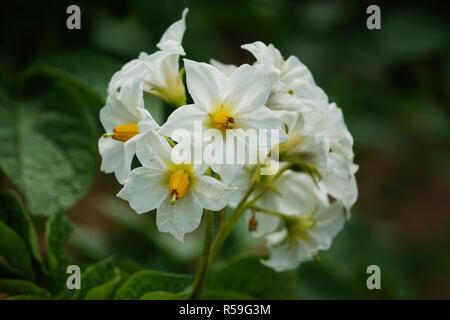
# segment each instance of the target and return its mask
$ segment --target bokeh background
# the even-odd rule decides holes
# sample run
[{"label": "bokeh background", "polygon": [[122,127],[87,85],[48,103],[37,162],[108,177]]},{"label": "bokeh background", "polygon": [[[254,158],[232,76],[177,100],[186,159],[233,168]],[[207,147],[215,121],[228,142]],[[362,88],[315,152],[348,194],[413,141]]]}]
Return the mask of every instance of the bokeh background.
[{"label": "bokeh background", "polygon": [[[449,122],[450,88],[449,19],[445,3],[398,1],[394,2],[253,0],[239,1],[54,1],[15,1],[2,4],[2,35],[0,47],[0,84],[8,86],[39,62],[50,63],[76,81],[93,89],[91,112],[97,120],[109,78],[123,64],[143,51],[152,53],[164,29],[179,18],[184,7],[190,7],[183,45],[190,59],[208,61],[212,57],[225,63],[253,63],[251,55],[239,48],[241,44],[260,40],[277,46],[285,57],[295,55],[311,69],[316,81],[343,110],[347,124],[354,138],[355,161],[360,167],[357,177],[360,195],[349,222],[337,237],[330,251],[320,254],[320,262],[305,263],[298,268],[298,298],[368,299],[375,298],[450,298],[450,139]],[[137,216],[124,202],[114,196],[120,187],[112,175],[105,175],[97,169],[90,190],[67,214],[75,226],[68,247],[72,257],[83,265],[112,255],[123,261],[132,261],[137,267],[185,273],[195,272],[201,248],[202,229],[186,237],[183,245],[155,229],[153,214]],[[217,265],[240,252],[265,252],[264,243],[250,238],[243,221],[228,240]],[[382,272],[382,289],[370,291],[366,288],[366,267],[373,264],[379,265]],[[65,10],[70,3],[81,6],[81,30],[67,30]],[[381,30],[368,30],[366,8],[370,3],[381,6]],[[148,98],[145,104],[158,121],[163,121],[171,109],[156,99]],[[1,187],[14,188],[11,181],[2,173]],[[44,225],[37,218],[35,222],[41,230]]]}]

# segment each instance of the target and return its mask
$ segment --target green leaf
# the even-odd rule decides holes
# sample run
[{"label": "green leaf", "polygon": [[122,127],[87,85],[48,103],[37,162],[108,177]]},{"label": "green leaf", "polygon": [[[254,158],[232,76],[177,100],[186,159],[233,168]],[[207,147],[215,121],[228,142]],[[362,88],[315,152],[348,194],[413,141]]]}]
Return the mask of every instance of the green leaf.
[{"label": "green leaf", "polygon": [[0,261],[0,278],[22,278],[24,277],[23,273],[19,270],[8,265]]},{"label": "green leaf", "polygon": [[9,300],[45,300],[48,298],[35,296],[25,295],[17,295],[9,298],[7,299]]},{"label": "green leaf", "polygon": [[256,298],[250,295],[236,291],[228,290],[205,290],[201,292],[200,298],[204,300],[255,300]]},{"label": "green leaf", "polygon": [[29,86],[30,91],[37,92],[33,97],[25,101],[13,100],[4,95],[0,95],[0,159],[0,166],[23,194],[30,210],[33,214],[51,215],[64,210],[72,206],[84,195],[91,183],[93,175],[97,168],[97,135],[94,121],[92,117],[87,111],[84,98],[76,88],[58,79],[50,79],[44,84],[41,79]]},{"label": "green leaf", "polygon": [[2,205],[0,208],[0,220],[18,233],[25,242],[33,256],[36,260],[42,263],[42,258],[39,249],[35,230],[32,221],[24,209],[17,195],[12,192],[0,192],[0,202]]},{"label": "green leaf", "polygon": [[32,268],[30,255],[26,245],[20,237],[16,232],[0,220],[0,256],[5,260],[4,267],[2,267],[3,270],[7,269],[10,271],[18,272],[16,270],[20,271],[23,276],[33,279],[34,277],[34,273]]},{"label": "green leaf", "polygon": [[189,294],[190,293],[171,293],[164,291],[153,291],[155,292],[150,292],[141,296],[140,300],[183,300],[188,298]]},{"label": "green leaf", "polygon": [[[414,11],[407,8],[402,8],[388,13],[384,19],[382,27],[383,32],[380,33],[380,46],[384,49],[380,52],[389,58],[404,61],[408,59],[427,56],[441,52],[445,52],[445,44],[448,37],[447,21],[439,17],[439,15],[432,15],[425,11]],[[415,24],[410,22],[415,20]]]},{"label": "green leaf", "polygon": [[94,44],[101,49],[105,50],[114,54],[129,57],[136,58],[140,52],[154,50],[154,46],[149,38],[147,31],[138,21],[132,18],[117,19],[105,14],[100,14],[96,19],[96,23],[94,26],[92,39]]},{"label": "green leaf", "polygon": [[9,294],[15,295],[16,294],[34,296],[48,297],[48,294],[45,289],[39,287],[32,282],[24,280],[6,279],[0,279],[0,292],[5,292]]},{"label": "green leaf", "polygon": [[47,221],[46,232],[46,242],[48,265],[48,273],[50,281],[50,288],[52,292],[58,292],[64,287],[67,277],[66,269],[69,264],[69,258],[64,249],[64,245],[69,236],[72,229],[71,225],[68,219],[61,214],[56,214]]},{"label": "green leaf", "polygon": [[91,299],[100,300],[112,298],[115,290],[121,279],[120,270],[115,266],[110,258],[109,258],[88,267],[81,277],[81,290],[78,297],[80,299]]},{"label": "green leaf", "polygon": [[97,107],[99,110],[106,99],[106,91],[109,81],[114,73],[120,69],[123,63],[110,57],[95,53],[86,51],[73,51],[75,52],[57,54],[40,60],[30,69],[29,73],[41,72],[62,78],[66,82],[76,85],[83,93],[83,95],[87,95],[88,100],[94,103],[91,107]]},{"label": "green leaf", "polygon": [[295,272],[277,272],[261,264],[261,257],[251,256],[244,256],[234,260],[225,266],[210,274],[206,288],[208,289],[230,291],[238,292],[244,295],[253,297],[257,299],[295,299],[297,296],[297,278]]},{"label": "green leaf", "polygon": [[192,284],[193,280],[193,276],[188,275],[174,274],[156,271],[140,271],[135,274],[126,281],[119,289],[116,294],[116,299],[123,300],[129,300],[138,299],[151,292],[160,291],[164,291],[170,293],[178,293],[182,291]]}]

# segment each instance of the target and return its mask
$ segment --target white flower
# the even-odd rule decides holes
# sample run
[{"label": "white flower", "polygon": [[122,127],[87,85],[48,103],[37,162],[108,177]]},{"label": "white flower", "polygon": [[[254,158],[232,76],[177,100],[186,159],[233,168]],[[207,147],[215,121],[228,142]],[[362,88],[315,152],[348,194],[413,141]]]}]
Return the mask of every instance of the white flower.
[{"label": "white flower", "polygon": [[348,219],[350,216],[350,209],[355,203],[358,197],[358,191],[357,184],[355,176],[358,166],[353,164],[351,167],[351,170],[349,174],[345,176],[341,176],[337,174],[333,173],[323,177],[320,183],[321,187],[331,196],[335,199],[341,201],[346,209],[347,217]]},{"label": "white flower", "polygon": [[[270,259],[262,262],[278,271],[296,268],[303,261],[311,260],[319,250],[327,250],[331,244],[332,239],[343,226],[345,219],[342,202],[336,201],[330,205],[324,189],[318,188],[307,174],[287,170],[274,182],[270,182],[271,176],[261,177],[270,181],[261,181],[261,187],[258,186],[249,200],[260,193],[264,187],[265,183],[271,183],[269,187],[262,198],[255,202],[251,210],[247,210],[246,215],[253,236],[258,237],[265,236],[271,255]],[[235,207],[246,191],[253,173],[248,168],[241,170],[231,185],[240,188],[230,201],[230,205]],[[280,230],[280,225],[284,227]]]},{"label": "white flower", "polygon": [[[321,195],[320,190],[312,183],[303,181],[312,179],[305,174],[287,170],[274,182],[272,180],[273,176],[260,176],[261,180],[248,200],[251,201],[265,189],[267,182],[270,187],[266,189],[264,194],[260,199],[255,202],[255,206],[263,209],[290,214],[294,214],[298,212],[297,197],[301,197],[306,198],[310,197],[315,199],[319,197],[325,198],[325,194]],[[229,204],[232,207],[236,207],[248,190],[250,186],[251,180],[257,168],[256,166],[245,166],[240,170],[230,185],[238,190],[230,199]],[[274,231],[279,224],[280,220],[277,216],[262,213],[257,210],[247,210],[246,215],[247,220],[251,219],[254,212],[257,223],[257,227],[252,230],[252,235],[256,237],[262,236]],[[304,209],[314,209],[314,207],[307,207]],[[283,163],[279,166],[281,167],[287,163]]]},{"label": "white flower", "polygon": [[306,123],[313,128],[315,135],[322,136],[327,140],[330,148],[329,151],[330,165],[331,171],[335,172],[340,175],[344,176],[350,173],[353,162],[354,154],[352,149],[353,147],[353,138],[346,126],[342,111],[335,103],[332,103],[327,106],[326,112],[321,113],[315,112],[309,113],[305,115]]},{"label": "white flower", "polygon": [[161,50],[149,55],[143,51],[139,56],[138,59],[134,59],[123,66],[120,71],[113,75],[109,85],[109,91],[115,91],[126,79],[139,77],[143,75],[145,77],[144,86],[144,90],[158,97],[175,106],[180,106],[185,104],[186,97],[185,90],[182,79],[183,70],[179,71],[179,55],[186,55],[181,43],[186,28],[185,19],[188,12],[187,7],[183,12],[181,19],[174,23],[166,30],[157,46]]},{"label": "white flower", "polygon": [[273,216],[284,222],[284,227],[280,230],[266,236],[267,244],[271,255],[269,259],[261,262],[264,264],[273,268],[277,271],[281,271],[296,268],[304,261],[312,260],[319,250],[328,250],[334,237],[343,227],[345,220],[342,203],[339,200],[330,205],[324,192],[316,187],[309,176],[305,174],[291,174],[283,181],[276,184],[279,195],[279,212],[284,215],[280,218]]},{"label": "white flower", "polygon": [[242,48],[252,53],[256,59],[255,65],[261,67],[266,73],[270,80],[271,86],[271,93],[267,102],[267,106],[273,110],[307,111],[314,110],[320,110],[328,105],[328,98],[322,89],[315,84],[312,74],[307,68],[297,57],[291,56],[286,60],[284,60],[279,50],[271,44],[267,45],[259,41],[253,43],[242,45]]},{"label": "white flower", "polygon": [[[230,199],[229,204],[230,207],[235,208],[247,192],[250,186],[251,180],[254,174],[254,170],[258,170],[256,166],[245,166],[241,167],[230,184],[230,187],[236,188],[237,190]],[[279,224],[279,218],[271,215],[255,212],[255,217],[258,224],[251,230],[254,237],[259,237],[275,230]],[[275,187],[265,193],[263,197],[254,204],[257,206],[275,211],[279,210],[278,192],[277,192]],[[263,190],[265,179],[270,179],[272,176],[261,176],[262,181],[258,185],[253,193],[247,201],[250,201]],[[249,222],[252,217],[251,210],[246,210],[246,220]],[[289,175],[285,175],[278,180],[284,180]],[[276,185],[280,185],[277,182]]]},{"label": "white flower", "polygon": [[298,112],[280,111],[281,119],[290,139],[283,143],[279,146],[279,150],[282,160],[293,162],[299,162],[308,164],[321,172],[321,173],[326,174],[329,169],[329,161],[328,157],[329,149],[329,141],[327,140],[322,132],[317,133],[314,128],[305,121],[303,113]]},{"label": "white flower", "polygon": [[[280,140],[283,141],[287,138],[281,128],[281,123],[279,118],[275,113],[265,106],[269,92],[269,82],[265,75],[260,69],[247,65],[243,65],[238,68],[228,77],[223,73],[213,66],[205,63],[199,63],[184,58],[188,88],[195,104],[180,107],[172,113],[165,124],[161,128],[160,133],[173,138],[173,134],[177,129],[182,128],[194,133],[194,123],[200,123],[204,131],[212,127],[223,132],[220,138],[225,151],[227,146],[226,131],[233,129],[277,129],[280,133]],[[220,174],[226,183],[230,182],[238,166],[224,165],[225,161],[221,164],[211,163],[212,169]],[[207,143],[202,145],[206,147]]]},{"label": "white flower", "polygon": [[334,198],[342,201],[348,212],[357,199],[358,193],[355,176],[358,166],[354,164],[353,142],[353,138],[348,130],[341,109],[334,103],[330,103],[325,113],[310,113],[305,116],[309,125],[313,127],[316,134],[323,137],[327,142],[329,147],[328,152],[328,168],[327,172],[322,174],[321,186]]},{"label": "white flower", "polygon": [[165,139],[153,131],[148,131],[145,136],[144,142],[138,146],[136,153],[143,166],[133,170],[126,180],[124,186],[117,196],[128,201],[133,209],[138,213],[148,212],[156,209],[156,220],[158,229],[162,232],[167,232],[173,235],[178,240],[183,241],[185,233],[192,232],[200,225],[203,209],[218,211],[225,207],[229,197],[234,190],[226,186],[212,177],[204,175],[206,166],[202,165],[196,166],[185,164],[176,164],[172,162],[170,153],[172,149]]},{"label": "white flower", "polygon": [[292,162],[299,161],[313,166],[322,177],[321,182],[322,187],[334,198],[342,201],[348,212],[356,201],[357,197],[357,188],[355,176],[358,166],[353,163],[354,157],[353,148],[353,139],[345,124],[342,112],[334,102],[327,106],[326,112],[309,112],[305,113],[295,112],[280,112],[283,123],[287,128],[289,140],[280,145],[280,153],[283,160]]},{"label": "white flower", "polygon": [[[285,227],[281,230],[267,236],[266,239],[271,256],[268,260],[263,260],[262,263],[274,269],[278,272],[296,268],[303,262],[312,260],[319,250],[329,250],[333,239],[342,228],[345,221],[342,205],[339,201],[330,205],[319,203],[317,209],[311,212],[304,212],[294,216],[290,216],[291,219],[285,221]],[[299,200],[299,211],[302,204]],[[302,200],[308,201],[307,198]]]},{"label": "white flower", "polygon": [[100,120],[106,132],[99,140],[98,144],[100,153],[102,158],[101,170],[107,173],[114,172],[119,183],[123,183],[130,171],[131,164],[135,151],[135,147],[142,137],[145,132],[158,128],[157,124],[153,119],[148,111],[144,109],[143,93],[142,88],[142,82],[139,78],[135,80],[129,79],[124,82],[119,92],[111,92],[108,96],[106,104],[100,111]]}]

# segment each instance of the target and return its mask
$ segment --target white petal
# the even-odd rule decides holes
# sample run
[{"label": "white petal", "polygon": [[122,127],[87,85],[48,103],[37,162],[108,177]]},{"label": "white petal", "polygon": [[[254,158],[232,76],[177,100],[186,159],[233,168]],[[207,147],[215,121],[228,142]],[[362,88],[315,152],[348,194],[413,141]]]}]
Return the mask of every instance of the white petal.
[{"label": "white petal", "polygon": [[140,116],[137,110],[132,110],[125,108],[121,102],[117,98],[113,96],[108,96],[106,104],[100,111],[100,120],[106,132],[110,133],[116,126],[125,124],[136,123],[140,120]]},{"label": "white petal", "polygon": [[143,78],[141,79],[131,79],[126,81],[122,86],[118,95],[118,99],[120,100],[124,107],[128,109],[131,113],[140,115],[137,109],[144,108],[143,91]]},{"label": "white petal", "polygon": [[282,56],[278,49],[275,48],[272,44],[266,45],[260,41],[242,45],[241,48],[245,49],[253,54],[257,60],[258,63],[264,64],[276,68],[280,68],[282,60]]},{"label": "white petal", "polygon": [[235,70],[230,76],[227,82],[226,97],[224,104],[233,108],[233,114],[237,114],[259,110],[267,101],[270,88],[270,83],[264,72],[258,68],[245,64]]},{"label": "white petal", "polygon": [[237,171],[235,176],[230,183],[230,187],[236,188],[237,190],[230,199],[229,204],[231,207],[235,208],[244,196],[246,193],[250,186],[250,182],[252,177],[251,172],[251,166],[243,166]]},{"label": "white petal", "polygon": [[292,91],[294,96],[298,97],[297,104],[299,104],[301,111],[314,110],[321,111],[327,108],[328,102],[328,97],[321,88],[316,85],[311,73],[305,65],[301,63],[298,57],[290,56],[281,68],[280,79],[284,86],[285,91]]},{"label": "white petal", "polygon": [[124,143],[124,159],[123,163],[124,167],[124,174],[128,175],[131,171],[132,160],[133,160],[136,150],[136,144],[139,140],[139,139],[143,137],[143,134],[139,134],[131,138]]},{"label": "white petal", "polygon": [[173,133],[178,129],[185,129],[194,134],[194,125],[196,121],[203,126],[201,127],[205,127],[205,122],[209,120],[208,114],[204,111],[200,109],[195,105],[187,105],[178,108],[171,114],[164,125],[163,125],[159,131],[159,133],[168,137],[172,137]]},{"label": "white petal", "polygon": [[282,72],[280,75],[281,80],[289,86],[289,84],[297,80],[305,81],[311,84],[315,84],[312,74],[309,70],[298,58],[294,56],[290,56],[286,61],[282,68]]},{"label": "white petal", "polygon": [[350,209],[356,201],[358,196],[358,189],[354,173],[347,177],[342,177],[336,174],[330,174],[323,177],[321,181],[321,186],[323,186],[324,190],[328,193],[334,198],[342,201],[348,213]]},{"label": "white petal", "polygon": [[283,243],[287,235],[286,228],[280,231],[272,234],[266,237],[266,239],[269,249],[271,255],[269,259],[261,261],[263,264],[272,268],[276,271],[279,272],[297,268],[302,261],[311,260],[313,256],[309,250],[305,250],[304,244],[299,243],[299,245],[292,247],[287,243]]},{"label": "white petal", "polygon": [[171,163],[171,153],[172,149],[167,140],[156,132],[150,130],[145,133],[136,143],[136,154],[139,160],[144,167],[163,170],[167,169],[167,164]]},{"label": "white petal", "polygon": [[170,197],[167,197],[161,204],[157,210],[157,216],[156,221],[158,229],[162,232],[167,232],[173,235],[179,241],[183,242],[185,233],[191,232],[198,228],[203,213],[203,209],[197,199],[193,195],[189,190],[184,197],[176,201],[175,205],[172,206]]},{"label": "white petal", "polygon": [[328,159],[329,151],[329,145],[328,141],[322,137],[314,136],[305,136],[299,145],[291,150],[291,152],[301,155],[306,163],[311,164],[315,166],[324,172],[328,172],[330,170],[329,157]]},{"label": "white petal", "polygon": [[[280,218],[276,216],[263,213],[259,212],[256,212],[255,216],[258,222],[256,230],[252,232],[252,235],[256,237],[260,237],[272,232],[276,230],[280,222]],[[278,211],[277,201],[274,199],[275,193],[270,193],[272,194],[267,194],[260,200],[256,203],[259,207],[270,210]],[[249,220],[251,216],[251,212],[247,212],[246,216]],[[285,199],[281,199],[282,201],[286,201]]]},{"label": "white petal", "polygon": [[101,171],[108,173],[114,172],[118,181],[122,184],[128,174],[124,169],[124,146],[123,142],[115,140],[111,138],[107,138],[101,137],[98,142],[99,151],[101,155],[102,159],[101,166]]},{"label": "white petal", "polygon": [[159,49],[164,51],[173,50],[178,52],[184,56],[185,53],[181,45],[181,42],[186,29],[185,19],[188,12],[188,8],[184,8],[182,15],[182,18],[174,23],[165,31],[157,45]]},{"label": "white petal", "polygon": [[261,106],[261,107],[253,111],[240,114],[235,118],[237,128],[248,129],[248,128],[257,129],[261,129],[282,128],[281,121],[279,117],[275,113],[265,106]]},{"label": "white petal", "polygon": [[279,51],[271,43],[267,46],[263,43],[259,41],[249,44],[242,45],[241,48],[249,51],[255,56],[257,60],[254,65],[261,68],[261,69],[267,76],[270,82],[271,93],[283,88],[283,84],[280,80],[280,69],[282,65],[282,57]]},{"label": "white petal", "polygon": [[317,245],[314,249],[317,250],[328,250],[330,247],[333,239],[337,234],[343,227],[345,222],[345,217],[342,202],[337,201],[331,205],[327,206],[320,207],[314,217],[316,219],[316,223],[315,227],[308,232],[310,237],[314,238]]},{"label": "white petal", "polygon": [[310,105],[306,104],[296,96],[283,91],[278,91],[272,94],[271,94],[266,104],[271,110],[285,110],[290,111],[305,112],[313,110]]},{"label": "white petal", "polygon": [[214,59],[210,59],[210,64],[214,66],[228,77],[238,68],[236,65],[230,64],[224,64]]},{"label": "white petal", "polygon": [[211,164],[211,168],[220,175],[222,180],[225,184],[229,185],[235,176],[241,166],[242,165],[234,164],[230,164],[222,163],[224,164],[219,164],[213,163],[215,164]]},{"label": "white petal", "polygon": [[337,107],[335,103],[332,103],[328,105],[325,113],[311,113],[308,117],[308,121],[315,127],[317,132],[324,133],[330,141],[337,141],[341,139],[349,139],[348,143],[352,144],[353,140],[349,134],[344,119],[343,114],[341,109]]},{"label": "white petal", "polygon": [[278,206],[278,211],[287,214],[295,215],[302,214],[309,214],[315,210],[318,202],[322,202],[326,201],[326,198],[314,184],[310,176],[306,174],[288,171],[281,176],[275,184],[276,194],[278,194],[276,206]]},{"label": "white petal", "polygon": [[165,182],[165,171],[160,171],[141,167],[133,170],[126,180],[124,186],[117,195],[119,197],[128,201],[130,205],[138,214],[151,211],[160,206],[163,200],[168,197],[169,191],[168,185]]},{"label": "white petal", "polygon": [[186,71],[186,79],[189,92],[197,106],[206,112],[209,112],[222,103],[227,77],[220,71],[211,65],[204,63],[199,63],[188,59],[184,59],[184,63]]},{"label": "white petal", "polygon": [[179,53],[172,51],[158,51],[150,55],[145,56],[143,60],[147,69],[147,75],[146,73],[145,83],[146,87],[143,90],[151,92],[155,88],[172,88],[178,77],[179,73]]},{"label": "white petal", "polygon": [[108,90],[109,94],[116,93],[119,88],[127,81],[130,79],[144,79],[148,71],[146,66],[144,62],[140,59],[133,59],[127,63],[118,71],[113,75],[108,86]]},{"label": "white petal", "polygon": [[232,188],[228,187],[214,178],[207,176],[195,176],[195,183],[192,187],[192,191],[194,196],[198,199],[203,208],[214,211],[219,211],[225,207],[230,197],[235,190]]},{"label": "white petal", "polygon": [[144,133],[148,131],[155,130],[159,129],[159,126],[153,118],[151,119],[145,119],[139,122],[138,125],[139,131],[140,133]]}]

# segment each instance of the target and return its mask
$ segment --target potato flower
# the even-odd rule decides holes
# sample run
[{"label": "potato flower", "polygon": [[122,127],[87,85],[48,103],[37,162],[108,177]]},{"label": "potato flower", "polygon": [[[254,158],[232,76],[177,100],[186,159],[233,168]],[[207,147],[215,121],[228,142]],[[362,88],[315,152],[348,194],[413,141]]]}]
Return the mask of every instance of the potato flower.
[{"label": "potato flower", "polygon": [[[282,129],[280,119],[275,113],[265,106],[269,92],[269,81],[263,72],[258,68],[248,65],[243,65],[227,76],[212,65],[185,59],[185,64],[188,90],[194,101],[194,104],[184,106],[174,111],[169,117],[167,121],[161,128],[160,133],[175,139],[174,133],[181,128],[187,130],[195,135],[194,129],[197,122],[204,130],[216,129],[221,132],[220,138],[225,151],[227,150],[227,130],[245,129],[275,129],[279,130],[280,141],[284,141],[287,137]],[[225,159],[222,163],[211,163],[212,169],[220,175],[228,183],[233,178],[238,166],[226,163]]]},{"label": "potato flower", "polygon": [[114,172],[119,183],[123,183],[130,172],[131,163],[135,153],[136,144],[142,137],[145,132],[156,129],[159,127],[150,114],[144,107],[143,93],[142,88],[143,83],[141,78],[126,80],[118,92],[111,92],[107,98],[106,105],[100,110],[100,120],[106,132],[98,141],[99,151],[102,157],[101,170],[107,173]]},{"label": "potato flower", "polygon": [[199,226],[204,209],[214,211],[222,210],[226,205],[234,189],[226,186],[215,178],[205,175],[206,165],[176,164],[171,159],[172,148],[166,140],[154,131],[148,131],[143,140],[136,151],[138,158],[143,166],[133,170],[125,182],[123,187],[117,196],[128,201],[131,207],[139,214],[156,210],[156,221],[159,231],[169,233],[180,241],[184,240],[185,233],[192,232]]},{"label": "potato flower", "polygon": [[184,105],[186,100],[185,90],[182,78],[184,70],[179,70],[179,59],[180,55],[186,55],[181,43],[186,27],[185,19],[188,12],[187,7],[182,14],[182,18],[174,23],[165,31],[157,45],[160,50],[150,54],[142,52],[137,59],[132,60],[123,66],[120,71],[116,72],[111,79],[108,91],[114,91],[118,89],[126,79],[139,77],[143,75],[145,78],[143,90],[159,97],[168,103],[177,106]]}]

